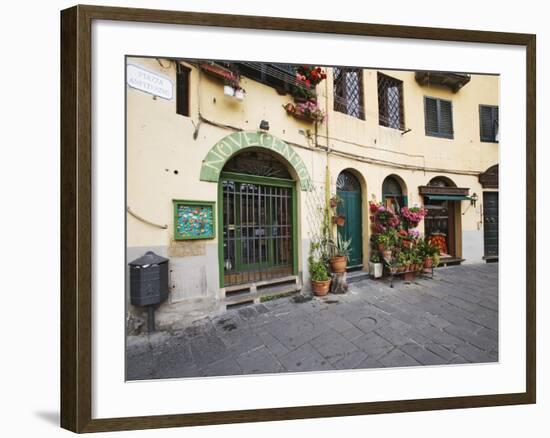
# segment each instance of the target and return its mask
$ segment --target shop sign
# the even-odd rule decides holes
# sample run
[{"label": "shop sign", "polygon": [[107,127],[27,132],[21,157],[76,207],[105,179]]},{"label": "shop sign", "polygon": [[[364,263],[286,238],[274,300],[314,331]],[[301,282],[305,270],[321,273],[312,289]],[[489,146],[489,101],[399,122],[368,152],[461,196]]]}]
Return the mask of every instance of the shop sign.
[{"label": "shop sign", "polygon": [[232,134],[225,137],[213,146],[204,159],[201,171],[201,180],[216,182],[219,180],[219,176],[226,162],[236,153],[242,149],[250,147],[258,147],[268,149],[276,153],[287,161],[292,167],[298,176],[302,190],[310,190],[312,187],[311,179],[305,163],[291,146],[283,141],[269,134],[262,132],[245,131]]}]

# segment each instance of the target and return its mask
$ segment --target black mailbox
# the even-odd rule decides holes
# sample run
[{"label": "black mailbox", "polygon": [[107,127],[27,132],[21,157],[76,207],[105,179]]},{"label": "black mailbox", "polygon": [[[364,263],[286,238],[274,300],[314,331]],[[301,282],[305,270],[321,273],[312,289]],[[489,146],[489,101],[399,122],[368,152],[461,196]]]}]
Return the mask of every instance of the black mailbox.
[{"label": "black mailbox", "polygon": [[129,263],[130,269],[130,300],[132,305],[139,306],[148,306],[149,320],[148,328],[150,332],[154,331],[154,321],[153,306],[161,303],[168,298],[169,286],[168,282],[169,276],[168,266],[169,259],[160,256],[149,250],[147,253],[135,260]]}]

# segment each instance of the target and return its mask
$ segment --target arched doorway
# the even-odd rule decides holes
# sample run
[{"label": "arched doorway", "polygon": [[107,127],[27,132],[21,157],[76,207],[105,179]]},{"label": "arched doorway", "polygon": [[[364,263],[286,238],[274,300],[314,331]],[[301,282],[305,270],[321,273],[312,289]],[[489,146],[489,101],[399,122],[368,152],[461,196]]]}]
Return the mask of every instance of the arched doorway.
[{"label": "arched doorway", "polygon": [[424,207],[428,210],[424,220],[425,232],[425,236],[430,239],[439,246],[440,252],[442,258],[450,258],[457,257],[457,234],[460,228],[459,224],[460,218],[460,201],[451,200],[452,196],[446,196],[445,188],[456,187],[455,183],[447,177],[440,176],[434,178],[428,183],[428,187],[440,188],[443,195],[425,196]]},{"label": "arched doorway", "polygon": [[394,175],[390,175],[384,179],[382,187],[382,201],[386,204],[390,204],[398,212],[402,207],[407,206],[407,202],[406,189],[400,178]]},{"label": "arched doorway", "polygon": [[221,246],[220,250],[223,254],[221,270],[223,274],[223,286],[254,283],[271,280],[296,274],[297,267],[296,222],[296,185],[285,163],[277,156],[264,149],[252,148],[243,151],[235,155],[226,162],[220,174],[219,187]]},{"label": "arched doorway", "polygon": [[359,180],[349,170],[344,170],[338,176],[336,185],[337,187],[337,195],[340,199],[337,209],[338,215],[344,215],[346,219],[345,224],[337,229],[344,239],[348,240],[351,239],[351,249],[348,262],[349,269],[361,268],[363,256],[362,251],[363,242],[362,241],[362,225],[361,188]]}]

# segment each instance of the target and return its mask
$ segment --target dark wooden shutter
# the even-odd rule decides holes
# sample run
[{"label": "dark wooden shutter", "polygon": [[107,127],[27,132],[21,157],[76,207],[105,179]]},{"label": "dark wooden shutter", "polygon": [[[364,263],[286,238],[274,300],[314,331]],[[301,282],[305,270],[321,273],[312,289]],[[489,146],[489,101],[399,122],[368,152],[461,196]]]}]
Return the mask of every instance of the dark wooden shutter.
[{"label": "dark wooden shutter", "polygon": [[189,79],[190,69],[178,63],[177,66],[176,91],[176,112],[181,115],[189,117],[190,113],[190,107],[189,102],[190,98],[189,93]]},{"label": "dark wooden shutter", "polygon": [[439,126],[438,119],[438,111],[437,100],[433,98],[425,97],[425,130],[427,135],[438,135],[439,131],[438,126]]},{"label": "dark wooden shutter", "polygon": [[439,100],[439,134],[444,137],[453,138],[453,130],[452,107],[452,102],[444,100]]},{"label": "dark wooden shutter", "polygon": [[424,98],[425,106],[425,129],[426,135],[448,138],[453,138],[452,102],[451,101],[428,97]]},{"label": "dark wooden shutter", "polygon": [[496,137],[498,129],[498,107],[494,106],[480,105],[479,109],[480,115],[480,137],[481,141],[488,142],[497,142]]}]

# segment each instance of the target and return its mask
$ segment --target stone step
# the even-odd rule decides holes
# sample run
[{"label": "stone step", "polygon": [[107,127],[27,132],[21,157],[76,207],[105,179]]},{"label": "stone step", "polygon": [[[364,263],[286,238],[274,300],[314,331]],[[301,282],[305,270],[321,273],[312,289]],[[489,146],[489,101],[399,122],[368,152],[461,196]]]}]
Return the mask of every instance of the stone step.
[{"label": "stone step", "polygon": [[370,278],[369,274],[367,271],[359,270],[360,271],[356,271],[348,272],[346,278],[348,284],[349,284],[365,280]]}]

